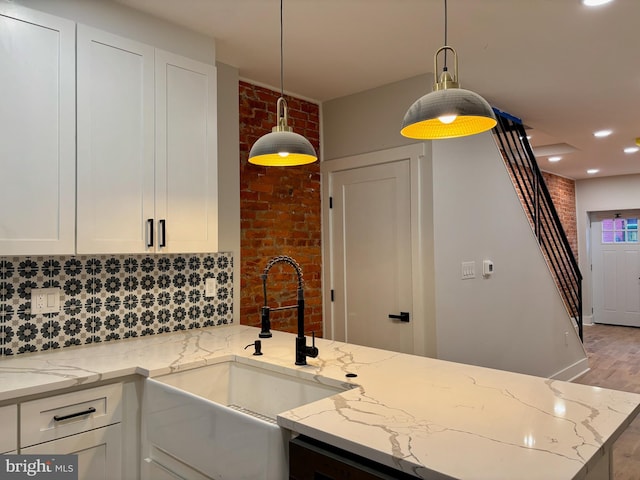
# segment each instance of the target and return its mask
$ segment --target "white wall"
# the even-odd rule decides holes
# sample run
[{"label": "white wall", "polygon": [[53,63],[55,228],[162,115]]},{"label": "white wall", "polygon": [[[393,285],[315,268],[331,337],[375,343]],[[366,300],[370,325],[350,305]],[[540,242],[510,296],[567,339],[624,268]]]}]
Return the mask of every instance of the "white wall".
[{"label": "white wall", "polygon": [[323,143],[321,149],[324,161],[416,143],[414,140],[399,135],[404,115],[413,102],[431,90],[433,79],[432,75],[421,75],[367,91],[329,101],[322,103],[322,125]]},{"label": "white wall", "polygon": [[[486,133],[466,138],[433,142],[434,228],[436,291],[437,346],[439,358],[547,377],[569,378],[586,369],[586,355],[561,299],[549,270],[539,248],[491,134]],[[461,280],[461,265],[462,261],[475,261],[476,279]],[[482,275],[482,262],[486,259],[493,261],[495,273],[486,279]]]},{"label": "white wall", "polygon": [[217,63],[218,112],[218,192],[219,206],[218,210],[219,230],[219,250],[225,252],[232,252],[234,260],[233,278],[234,288],[233,307],[234,323],[240,323],[240,245],[241,241],[240,204],[240,171],[239,148],[239,127],[238,70],[225,64]]},{"label": "white wall", "polygon": [[[437,352],[439,358],[549,377],[567,379],[587,369],[586,356],[541,253],[491,135],[487,134],[461,139],[432,142],[433,153],[435,293]],[[324,103],[322,124],[324,161],[376,151],[415,142],[399,136],[400,125],[406,109],[419,97],[431,90],[430,76],[424,75]],[[475,260],[478,270],[484,257],[495,261],[496,274],[490,279],[460,280],[461,260]]]},{"label": "white wall", "polygon": [[576,181],[576,205],[578,240],[579,258],[579,266],[583,276],[583,315],[589,323],[592,316],[592,288],[590,241],[589,212],[640,209],[640,175],[627,175],[580,180]]}]

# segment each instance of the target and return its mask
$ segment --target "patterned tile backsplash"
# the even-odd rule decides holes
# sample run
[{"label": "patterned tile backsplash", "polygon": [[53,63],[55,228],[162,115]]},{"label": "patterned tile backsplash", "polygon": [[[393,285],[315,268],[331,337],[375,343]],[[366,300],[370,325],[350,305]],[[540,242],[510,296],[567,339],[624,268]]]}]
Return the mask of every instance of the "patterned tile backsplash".
[{"label": "patterned tile backsplash", "polygon": [[[229,253],[202,254],[82,256],[31,257],[0,257],[0,355],[12,355],[168,332],[233,323],[233,256]],[[60,313],[31,314],[31,289],[60,287]],[[212,277],[217,280],[217,296],[205,298],[205,279]]]}]

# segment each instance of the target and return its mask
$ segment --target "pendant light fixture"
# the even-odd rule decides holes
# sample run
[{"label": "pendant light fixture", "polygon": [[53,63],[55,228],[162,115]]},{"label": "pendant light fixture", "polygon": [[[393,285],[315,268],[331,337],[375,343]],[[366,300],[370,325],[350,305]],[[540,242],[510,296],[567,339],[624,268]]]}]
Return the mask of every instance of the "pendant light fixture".
[{"label": "pendant light fixture", "polygon": [[[489,130],[495,126],[497,122],[495,115],[490,105],[479,95],[471,91],[460,88],[458,78],[458,62],[456,50],[447,45],[447,0],[444,0],[445,24],[444,46],[437,50],[434,56],[434,84],[433,91],[417,100],[408,110],[403,119],[401,134],[406,137],[415,139],[430,140],[452,138],[472,135]],[[448,71],[447,60],[447,52],[453,53],[454,67],[453,75]],[[444,62],[441,75],[438,80],[438,57],[440,53],[444,53]]]},{"label": "pendant light fixture", "polygon": [[265,135],[258,139],[251,148],[248,161],[253,164],[264,166],[293,166],[314,163],[317,159],[317,155],[312,145],[304,136],[294,133],[288,125],[288,118],[287,103],[284,97],[283,76],[283,0],[280,0],[280,77],[281,95],[277,102],[277,125],[272,128],[272,132]]}]

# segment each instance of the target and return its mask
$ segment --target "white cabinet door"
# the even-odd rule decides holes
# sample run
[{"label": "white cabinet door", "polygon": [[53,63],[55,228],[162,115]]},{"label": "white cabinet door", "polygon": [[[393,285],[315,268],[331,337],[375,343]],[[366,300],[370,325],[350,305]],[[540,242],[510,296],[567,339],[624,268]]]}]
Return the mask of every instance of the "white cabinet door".
[{"label": "white cabinet door", "polygon": [[217,252],[217,238],[218,210],[217,206],[216,83],[215,67],[156,49],[156,215],[158,234],[158,250],[184,253],[195,252]]},{"label": "white cabinet door", "polygon": [[8,405],[0,408],[0,425],[2,429],[2,435],[0,435],[0,454],[5,453],[10,453],[17,449],[18,429],[18,416],[17,405]]},{"label": "white cabinet door", "polygon": [[76,454],[78,458],[78,480],[121,480],[122,476],[121,428],[120,424],[115,424],[52,441],[21,449],[19,454],[50,454],[54,455],[69,454]]},{"label": "white cabinet door", "polygon": [[77,253],[141,253],[146,251],[150,242],[147,219],[154,220],[154,51],[152,47],[79,24],[77,37],[78,113],[78,194],[77,220],[78,228]]},{"label": "white cabinet door", "polygon": [[74,254],[75,228],[75,24],[71,21],[48,15],[15,5],[0,2],[0,84],[2,91],[0,98],[0,170],[3,180],[0,190],[0,255],[61,254]]},{"label": "white cabinet door", "polygon": [[195,61],[82,25],[78,25],[78,167],[77,253],[217,252],[217,199],[216,84],[215,67]]}]

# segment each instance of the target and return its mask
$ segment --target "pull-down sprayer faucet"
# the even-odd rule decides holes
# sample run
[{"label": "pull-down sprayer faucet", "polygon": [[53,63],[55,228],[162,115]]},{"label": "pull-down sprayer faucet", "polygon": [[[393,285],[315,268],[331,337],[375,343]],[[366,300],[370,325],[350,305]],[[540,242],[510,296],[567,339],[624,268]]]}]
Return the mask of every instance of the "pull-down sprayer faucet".
[{"label": "pull-down sprayer faucet", "polygon": [[[297,262],[289,256],[282,255],[273,258],[269,261],[260,277],[263,283],[264,305],[261,309],[261,331],[259,335],[260,338],[268,338],[272,336],[270,329],[270,311],[275,311],[293,309],[297,309],[297,329],[295,361],[295,365],[307,365],[306,357],[310,357],[314,358],[318,356],[318,350],[315,346],[315,335],[313,332],[312,346],[306,346],[306,338],[304,334],[304,300],[302,272],[301,268]],[[267,297],[266,282],[269,271],[276,263],[285,263],[293,267],[297,275],[298,282],[297,291],[297,304],[282,307],[270,308],[267,304]]]}]

